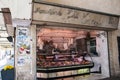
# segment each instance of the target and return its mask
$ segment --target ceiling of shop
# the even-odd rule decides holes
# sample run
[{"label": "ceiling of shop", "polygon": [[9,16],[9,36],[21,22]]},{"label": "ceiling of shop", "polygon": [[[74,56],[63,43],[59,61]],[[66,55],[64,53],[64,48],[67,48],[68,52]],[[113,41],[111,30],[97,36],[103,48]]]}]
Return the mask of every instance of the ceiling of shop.
[{"label": "ceiling of shop", "polygon": [[89,31],[91,37],[96,37],[97,33],[97,31],[93,30],[86,30],[82,29],[78,30],[76,29],[70,30],[72,29],[67,29],[61,28],[63,29],[57,28],[59,29],[55,28],[56,29],[50,28],[44,28],[37,30],[37,37],[39,42],[39,38],[44,41],[45,40],[51,40],[55,42],[56,43],[60,43],[64,41],[64,42],[68,42],[69,39],[73,38],[73,39],[81,37],[84,37],[84,39]]}]

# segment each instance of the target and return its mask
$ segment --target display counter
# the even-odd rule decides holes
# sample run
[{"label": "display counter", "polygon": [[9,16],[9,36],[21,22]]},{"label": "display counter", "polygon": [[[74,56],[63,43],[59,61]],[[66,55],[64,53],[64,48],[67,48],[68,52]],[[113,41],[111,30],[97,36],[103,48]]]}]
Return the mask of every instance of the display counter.
[{"label": "display counter", "polygon": [[94,64],[92,62],[88,64],[86,64],[82,65],[84,64],[80,65],[74,65],[64,66],[58,67],[54,67],[40,68],[38,66],[37,70],[38,72],[49,73],[63,71],[74,70],[86,68],[92,68]]},{"label": "display counter", "polygon": [[37,78],[40,79],[45,80],[43,79],[47,80],[51,80],[56,79],[69,77],[83,75],[90,74],[90,67],[91,69],[94,65],[94,64],[91,59],[91,61],[86,60],[84,55],[84,58],[83,59],[83,55],[73,54],[65,53],[67,54],[48,54],[50,55],[46,54],[38,54],[37,57]]}]

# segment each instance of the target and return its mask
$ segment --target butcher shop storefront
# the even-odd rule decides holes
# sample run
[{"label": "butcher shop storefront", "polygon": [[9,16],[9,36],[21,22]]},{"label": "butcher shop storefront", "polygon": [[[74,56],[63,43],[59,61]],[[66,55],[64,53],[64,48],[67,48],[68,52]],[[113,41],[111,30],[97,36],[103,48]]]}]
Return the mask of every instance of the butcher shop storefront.
[{"label": "butcher shop storefront", "polygon": [[[16,57],[17,61],[16,62],[16,76],[18,80],[19,80],[23,77],[22,74],[26,75],[26,77],[30,76],[29,80],[37,79],[40,80],[50,80],[59,79],[61,80],[67,78],[75,78],[72,80],[77,80],[79,76],[95,74],[100,74],[101,76],[108,77],[110,76],[110,65],[109,54],[108,37],[108,32],[111,31],[116,30],[118,26],[118,22],[119,18],[117,16],[98,13],[77,9],[67,6],[62,6],[57,5],[38,2],[36,1],[37,2],[33,2],[32,13],[32,19],[31,26],[27,27],[22,27],[20,26],[16,28],[16,44],[17,44],[16,48],[18,51]],[[23,60],[27,60],[27,64],[26,61]]]}]

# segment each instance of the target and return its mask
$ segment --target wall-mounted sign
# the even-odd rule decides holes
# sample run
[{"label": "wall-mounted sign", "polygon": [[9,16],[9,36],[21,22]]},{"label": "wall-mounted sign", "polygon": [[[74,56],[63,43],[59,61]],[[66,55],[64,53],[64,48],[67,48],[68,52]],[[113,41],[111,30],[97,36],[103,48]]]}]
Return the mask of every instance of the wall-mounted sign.
[{"label": "wall-mounted sign", "polygon": [[34,3],[33,7],[33,11],[32,20],[33,22],[37,21],[48,22],[63,23],[68,24],[79,25],[88,26],[93,28],[97,27],[104,28],[117,29],[118,25],[119,17],[108,15],[99,14],[85,11],[83,11],[72,9],[60,7],[49,5],[38,3]]}]

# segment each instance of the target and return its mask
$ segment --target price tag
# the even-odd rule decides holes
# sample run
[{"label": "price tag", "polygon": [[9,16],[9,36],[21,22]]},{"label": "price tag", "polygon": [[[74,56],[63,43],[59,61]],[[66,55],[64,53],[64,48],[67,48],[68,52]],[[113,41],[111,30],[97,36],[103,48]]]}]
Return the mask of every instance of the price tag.
[{"label": "price tag", "polygon": [[89,73],[89,71],[90,73],[89,68],[84,68],[86,69],[80,69],[78,70],[78,74],[80,74]]}]

